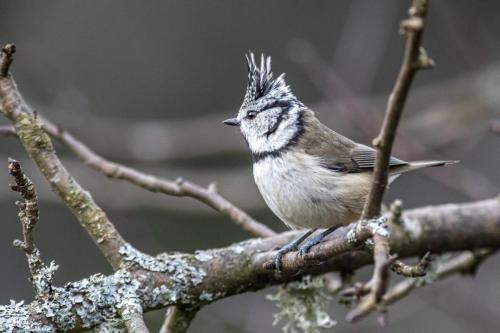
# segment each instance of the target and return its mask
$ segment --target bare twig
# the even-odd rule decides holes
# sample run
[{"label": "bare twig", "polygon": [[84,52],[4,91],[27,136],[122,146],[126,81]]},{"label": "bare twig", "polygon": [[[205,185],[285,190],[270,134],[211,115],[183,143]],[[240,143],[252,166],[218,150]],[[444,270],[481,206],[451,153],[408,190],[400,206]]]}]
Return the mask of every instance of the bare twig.
[{"label": "bare twig", "polygon": [[[440,103],[429,108],[418,121],[411,121],[404,132],[398,132],[398,145],[405,154],[415,159],[428,159],[432,151],[448,145],[454,141],[463,140],[465,131],[464,126],[472,122],[480,123],[481,117],[477,116],[478,112],[490,107],[480,96],[487,93],[487,88],[472,93],[472,88],[466,88],[460,85],[446,82],[446,91],[458,89],[461,93],[453,94],[461,98],[450,98],[455,101],[453,105]],[[366,101],[354,91],[318,53],[310,43],[301,40],[301,50],[307,56],[300,58],[305,61],[299,62],[312,81],[339,110],[348,122],[359,130],[360,135],[369,138],[375,134],[373,124],[381,120],[376,111],[377,99]],[[480,198],[497,192],[492,182],[488,180],[486,176],[462,165],[462,167],[451,170],[446,170],[447,174],[443,175],[444,171],[438,170],[422,170],[423,175],[447,187],[460,192],[472,198]],[[422,134],[422,118],[432,118],[437,128],[446,120],[446,131],[424,142],[415,139],[415,132]],[[419,100],[433,99],[442,88],[437,85],[420,89]],[[441,116],[449,112],[440,110],[439,115],[436,114],[441,108],[454,110],[453,115]],[[483,73],[477,76],[476,80],[486,81],[482,79],[488,74]],[[471,113],[471,104],[474,111],[474,120],[466,116]],[[470,83],[475,80],[468,78],[457,81]],[[497,78],[499,73],[489,70],[491,76]],[[469,93],[472,95],[467,97],[462,97]],[[428,91],[422,95],[422,90]],[[467,103],[460,103],[463,99]],[[460,112],[454,112],[459,108]]]},{"label": "bare twig", "polygon": [[401,23],[401,28],[404,32],[406,37],[406,42],[404,59],[399,74],[392,92],[389,98],[382,127],[379,136],[375,138],[373,143],[377,150],[377,158],[372,185],[363,212],[362,218],[365,219],[371,218],[380,214],[380,208],[383,196],[387,185],[388,169],[391,152],[397,128],[414,76],[419,69],[429,68],[432,62],[422,51],[421,46],[421,42],[427,8],[427,0],[414,0],[410,12],[410,18]]},{"label": "bare twig", "polygon": [[[362,213],[361,220],[366,220],[379,216],[383,195],[387,186],[389,167],[391,152],[397,128],[413,78],[419,69],[429,68],[433,67],[433,61],[429,59],[421,46],[421,42],[427,8],[428,0],[413,0],[409,18],[401,23],[401,28],[406,37],[405,53],[402,65],[394,87],[389,99],[380,133],[373,143],[377,150],[376,163],[373,174],[372,186],[370,190]],[[363,298],[357,306],[348,313],[347,321],[355,321],[367,314],[367,309],[371,308],[373,304],[379,304],[388,284],[389,277],[388,270],[393,261],[389,256],[390,250],[388,237],[375,233],[372,238],[374,242],[374,270],[370,285],[371,289],[370,294]]]},{"label": "bare twig", "polygon": [[69,148],[87,165],[110,178],[125,180],[149,191],[163,193],[169,195],[181,197],[191,197],[204,203],[229,217],[232,222],[251,234],[258,237],[269,237],[276,234],[269,227],[255,220],[243,211],[218,194],[215,186],[210,186],[206,188],[197,185],[186,180],[180,179],[174,182],[143,173],[132,168],[107,160],[96,153],[68,132],[63,130],[45,119],[43,127],[51,136],[60,141]]},{"label": "bare twig", "polygon": [[5,136],[12,136],[17,137],[17,133],[15,131],[14,127],[10,126],[0,126],[0,135]]},{"label": "bare twig", "polygon": [[186,333],[190,324],[197,312],[197,309],[192,309],[188,310],[182,307],[178,306],[172,306],[167,308],[164,322],[159,332],[160,333]]},{"label": "bare twig", "polygon": [[11,185],[12,190],[20,193],[23,201],[15,202],[19,208],[19,218],[22,227],[23,241],[19,240],[14,241],[14,246],[21,248],[26,254],[36,296],[38,298],[51,293],[53,276],[58,267],[52,262],[48,267],[44,264],[41,258],[40,251],[35,247],[33,232],[39,217],[38,206],[38,201],[34,186],[31,180],[24,174],[19,163],[15,160],[9,159],[8,169],[10,174],[14,177],[15,184]]},{"label": "bare twig", "polygon": [[20,140],[29,154],[50,184],[53,190],[70,209],[114,268],[118,268],[121,260],[118,250],[125,242],[101,208],[97,205],[88,192],[81,187],[65,168],[56,154],[49,136],[44,131],[40,120],[22,98],[11,75],[7,75],[12,60],[11,53],[13,46],[2,48],[0,60],[1,75],[0,80],[0,98],[1,112],[12,122]]},{"label": "bare twig", "polygon": [[[382,305],[388,305],[392,304],[408,295],[415,288],[425,286],[437,280],[443,279],[455,273],[468,273],[476,270],[477,266],[484,260],[497,251],[488,249],[481,250],[469,251],[465,251],[454,257],[438,264],[436,266],[430,273],[431,278],[416,279],[412,278],[406,279],[400,282],[387,291],[382,300]],[[370,312],[376,310],[376,305],[366,311]]]},{"label": "bare twig", "polygon": [[20,247],[29,254],[33,253],[35,249],[33,235],[33,230],[35,225],[38,221],[38,199],[32,182],[23,172],[18,161],[8,158],[9,165],[8,166],[9,172],[14,178],[15,184],[11,185],[12,190],[20,193],[21,197],[25,200],[16,203],[20,209],[19,216],[22,226],[22,230],[24,241],[16,242]]}]

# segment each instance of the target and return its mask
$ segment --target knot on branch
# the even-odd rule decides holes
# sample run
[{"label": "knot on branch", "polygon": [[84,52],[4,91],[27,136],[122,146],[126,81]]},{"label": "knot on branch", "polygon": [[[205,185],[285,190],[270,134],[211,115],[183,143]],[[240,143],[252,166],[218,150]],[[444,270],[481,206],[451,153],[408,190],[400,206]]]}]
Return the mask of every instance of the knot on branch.
[{"label": "knot on branch", "polygon": [[403,34],[407,33],[409,30],[414,31],[418,31],[422,30],[424,26],[424,22],[422,18],[420,17],[412,17],[410,18],[402,21],[400,25],[400,33]]}]

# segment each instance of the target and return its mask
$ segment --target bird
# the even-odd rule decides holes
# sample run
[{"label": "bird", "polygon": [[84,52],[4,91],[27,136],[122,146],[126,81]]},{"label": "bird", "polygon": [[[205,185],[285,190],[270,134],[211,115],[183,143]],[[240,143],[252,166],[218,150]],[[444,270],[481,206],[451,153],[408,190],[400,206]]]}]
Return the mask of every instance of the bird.
[{"label": "bird", "polygon": [[[334,131],[319,121],[314,112],[297,98],[285,81],[285,73],[274,78],[271,68],[271,57],[261,54],[260,65],[256,63],[254,54],[250,51],[246,56],[248,71],[247,86],[243,101],[236,117],[224,120],[223,124],[238,127],[245,140],[252,155],[254,180],[261,195],[272,212],[289,228],[307,230],[304,234],[278,250],[274,260],[276,270],[280,272],[281,258],[286,253],[299,250],[300,255],[306,254],[311,247],[321,242],[323,238],[338,228],[359,221],[370,187],[376,160],[376,152],[373,148],[356,142]],[[395,157],[390,157],[388,184],[404,173],[428,167],[441,166],[455,163],[458,161],[424,161],[408,162]],[[326,230],[304,241],[319,228]]]}]

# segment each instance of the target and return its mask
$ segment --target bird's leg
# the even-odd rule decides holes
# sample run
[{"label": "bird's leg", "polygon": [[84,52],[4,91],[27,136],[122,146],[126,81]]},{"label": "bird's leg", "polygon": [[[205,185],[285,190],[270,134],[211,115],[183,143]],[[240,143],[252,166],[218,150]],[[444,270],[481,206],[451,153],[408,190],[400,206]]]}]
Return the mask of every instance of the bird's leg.
[{"label": "bird's leg", "polygon": [[340,227],[338,226],[334,226],[327,229],[315,236],[306,241],[299,249],[299,254],[302,256],[306,254],[310,249],[313,246],[321,242],[324,238],[325,237]]},{"label": "bird's leg", "polygon": [[280,272],[281,260],[282,256],[288,252],[292,252],[297,250],[299,245],[317,229],[313,228],[291,242],[285,245],[279,249],[275,257],[274,264],[275,262],[275,267],[278,272]]}]

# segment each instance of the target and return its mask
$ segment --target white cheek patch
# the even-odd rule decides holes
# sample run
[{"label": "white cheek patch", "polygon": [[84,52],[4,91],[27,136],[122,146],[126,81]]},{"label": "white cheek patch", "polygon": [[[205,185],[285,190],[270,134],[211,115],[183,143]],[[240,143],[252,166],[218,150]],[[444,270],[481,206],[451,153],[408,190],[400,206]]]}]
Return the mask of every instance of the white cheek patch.
[{"label": "white cheek patch", "polygon": [[[296,123],[299,116],[299,112],[294,112],[294,110],[290,110],[289,114],[284,117],[276,131],[268,136],[265,134],[271,128],[274,121],[276,121],[279,114],[264,115],[267,117],[274,117],[266,120],[269,122],[264,125],[258,125],[258,131],[255,127],[249,128],[245,128],[248,124],[242,124],[242,131],[246,137],[250,148],[253,153],[258,153],[278,150],[288,145],[295,135],[298,130]],[[263,123],[266,119],[262,113]]]}]

